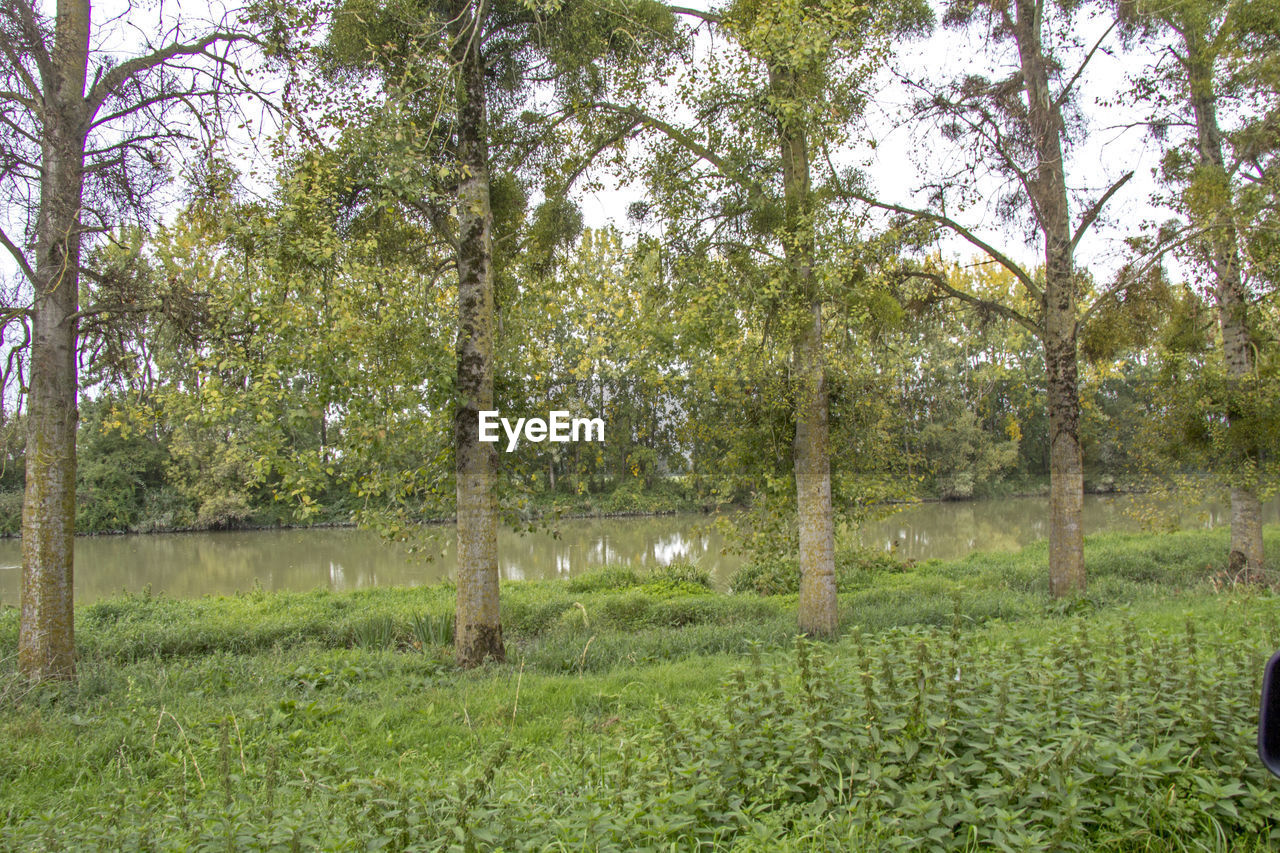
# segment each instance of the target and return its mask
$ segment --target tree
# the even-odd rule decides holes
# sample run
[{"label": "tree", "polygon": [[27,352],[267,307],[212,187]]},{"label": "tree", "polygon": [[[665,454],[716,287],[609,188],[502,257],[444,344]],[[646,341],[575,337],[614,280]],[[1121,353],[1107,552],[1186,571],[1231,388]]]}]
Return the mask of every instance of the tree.
[{"label": "tree", "polygon": [[678,442],[686,424],[690,401],[680,374],[681,353],[676,340],[676,314],[653,241],[643,241],[628,249],[616,229],[587,229],[553,269],[528,269],[542,265],[525,263],[513,287],[502,289],[503,333],[499,346],[497,394],[501,409],[519,413],[561,409],[578,416],[602,417],[607,425],[604,443],[563,445],[522,442],[515,453],[503,453],[505,483],[527,493],[585,495],[613,490],[609,500],[638,499],[640,491],[655,487],[663,473],[682,470],[685,450]]},{"label": "tree", "polygon": [[983,28],[991,46],[1005,45],[1014,52],[1004,77],[994,80],[974,73],[928,93],[918,104],[918,117],[937,121],[945,139],[965,144],[975,166],[984,166],[1011,186],[1000,202],[1007,211],[1025,211],[1043,252],[1044,268],[1039,274],[981,238],[977,232],[946,211],[964,208],[964,190],[973,191],[959,180],[945,179],[932,193],[936,208],[918,209],[862,195],[866,201],[883,209],[927,221],[958,234],[1011,272],[1028,295],[1035,310],[1026,313],[1007,302],[983,298],[951,284],[938,268],[911,272],[929,279],[940,293],[1017,321],[1037,337],[1044,351],[1049,427],[1050,484],[1049,587],[1055,598],[1084,590],[1086,581],[1083,553],[1083,469],[1079,430],[1078,335],[1093,306],[1105,304],[1101,298],[1086,306],[1080,302],[1082,272],[1075,267],[1075,249],[1107,203],[1133,175],[1129,171],[1113,183],[1073,222],[1067,187],[1068,122],[1065,115],[1082,74],[1111,31],[1107,30],[1079,60],[1069,77],[1064,49],[1078,10],[1075,4],[1025,0],[1002,3],[963,0],[951,5],[944,20],[949,26]]},{"label": "tree", "polygon": [[[393,173],[419,176],[417,184],[398,178],[401,197],[417,208],[455,254],[458,318],[456,352],[454,439],[457,531],[457,590],[454,645],[460,666],[505,659],[500,618],[497,558],[497,451],[493,443],[479,441],[479,412],[494,407],[495,287],[503,253],[495,247],[495,195],[505,187],[511,211],[498,211],[522,220],[527,196],[514,177],[573,112],[562,105],[600,94],[607,88],[609,63],[622,58],[645,58],[648,47],[669,28],[669,14],[653,2],[571,2],[547,4],[506,0],[425,2],[381,7],[365,2],[351,2],[338,11],[331,43],[344,61],[370,63],[382,77],[389,110],[406,116],[396,135],[412,139],[417,150],[405,150]],[[561,106],[559,117],[538,109],[536,83],[553,83]]]},{"label": "tree", "polygon": [[[1275,286],[1275,260],[1269,250],[1280,161],[1275,121],[1280,117],[1280,78],[1275,69],[1275,52],[1280,45],[1280,18],[1272,3],[1211,0],[1176,0],[1166,3],[1120,3],[1121,18],[1134,30],[1145,30],[1148,40],[1167,33],[1172,40],[1160,51],[1171,59],[1140,80],[1137,89],[1160,114],[1153,119],[1160,135],[1167,139],[1169,127],[1187,126],[1189,133],[1172,139],[1163,166],[1165,180],[1180,190],[1175,203],[1195,234],[1188,242],[1192,261],[1210,276],[1226,373],[1225,418],[1238,431],[1259,428],[1257,420],[1248,418],[1250,393],[1256,394],[1258,336],[1254,304],[1264,291]],[[1260,442],[1238,439],[1215,468],[1227,468],[1231,506],[1230,566],[1253,582],[1266,580],[1259,494]],[[1239,115],[1234,129],[1223,127],[1222,111]]]},{"label": "tree", "polygon": [[839,0],[796,0],[772,4],[741,0],[714,14],[676,7],[672,10],[709,24],[730,38],[739,53],[699,64],[679,93],[681,102],[695,106],[700,125],[689,129],[635,105],[598,104],[638,130],[666,139],[668,148],[652,161],[649,182],[675,242],[695,252],[721,256],[763,285],[765,310],[789,350],[794,410],[792,456],[801,576],[798,624],[805,633],[830,637],[837,629],[830,435],[830,391],[824,339],[832,291],[824,282],[842,279],[847,292],[865,283],[869,262],[852,245],[848,226],[824,203],[842,184],[834,167],[821,186],[814,186],[814,173],[845,136],[866,95],[860,88],[878,65],[893,35],[918,29],[927,18],[927,9],[908,3],[868,7]]},{"label": "tree", "polygon": [[[164,146],[184,136],[175,126],[178,111],[221,97],[228,89],[226,73],[236,65],[232,47],[248,37],[236,21],[225,21],[193,39],[182,38],[183,28],[171,21],[173,40],[121,62],[94,28],[90,0],[58,0],[52,20],[28,0],[5,0],[0,7],[0,50],[6,61],[0,73],[0,189],[11,212],[2,228],[19,227],[21,234],[0,230],[0,241],[16,261],[32,297],[28,304],[7,307],[7,316],[30,326],[25,500],[23,511],[23,585],[19,656],[20,671],[33,680],[74,677],[73,562],[78,323],[86,314],[79,309],[84,242],[109,230],[125,216],[142,214],[164,176]],[[132,310],[138,306],[118,305],[94,310]]]}]

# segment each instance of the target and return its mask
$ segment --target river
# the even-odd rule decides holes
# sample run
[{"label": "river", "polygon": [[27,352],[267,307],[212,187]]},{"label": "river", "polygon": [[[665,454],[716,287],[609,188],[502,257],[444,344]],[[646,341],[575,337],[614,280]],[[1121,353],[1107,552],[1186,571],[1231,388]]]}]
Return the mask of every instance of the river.
[{"label": "river", "polygon": [[[82,537],[76,540],[75,600],[86,603],[124,591],[139,592],[149,585],[154,592],[180,598],[248,591],[258,584],[268,590],[351,589],[371,586],[431,584],[451,574],[454,567],[451,527],[441,526],[435,538],[414,552],[402,545],[380,541],[375,533],[350,529],[315,529]],[[499,535],[500,569],[503,579],[565,578],[594,566],[626,564],[642,568],[684,557],[699,561],[723,588],[741,563],[741,557],[725,551],[726,540],[705,515],[679,515],[658,517],[564,520],[553,530],[520,534],[505,529]],[[892,548],[907,559],[955,559],[975,550],[1014,550],[1047,535],[1047,498],[1008,498],[979,501],[915,504],[863,527],[861,541],[877,548]],[[1141,505],[1139,497],[1085,497],[1085,533],[1143,529],[1134,511]],[[0,605],[16,605],[19,601],[21,548],[19,540],[0,540]],[[1181,527],[1207,527],[1227,523],[1225,506],[1209,504],[1177,514]],[[1265,524],[1280,524],[1280,503],[1273,501],[1265,509]]]}]

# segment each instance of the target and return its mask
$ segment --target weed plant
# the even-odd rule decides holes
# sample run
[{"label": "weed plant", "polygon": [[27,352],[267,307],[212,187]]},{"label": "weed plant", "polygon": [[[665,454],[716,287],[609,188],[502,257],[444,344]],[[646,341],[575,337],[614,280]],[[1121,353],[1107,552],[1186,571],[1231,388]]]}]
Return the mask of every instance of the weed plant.
[{"label": "weed plant", "polygon": [[[511,583],[502,592],[510,663],[462,673],[446,661],[453,591],[447,587],[346,593],[266,594],[180,602],[145,594],[94,604],[79,612],[80,676],[76,685],[30,687],[0,658],[0,850],[536,850],[559,849],[1264,851],[1280,847],[1280,790],[1254,756],[1258,674],[1280,639],[1276,596],[1223,583],[1214,562],[1226,540],[1203,534],[1090,539],[1091,597],[1050,603],[1035,570],[1044,553],[979,556],[955,563],[873,569],[841,596],[844,634],[832,644],[796,641],[794,596],[714,595],[690,566],[657,576],[608,570],[570,583]],[[16,612],[0,612],[0,649],[16,644]]]}]

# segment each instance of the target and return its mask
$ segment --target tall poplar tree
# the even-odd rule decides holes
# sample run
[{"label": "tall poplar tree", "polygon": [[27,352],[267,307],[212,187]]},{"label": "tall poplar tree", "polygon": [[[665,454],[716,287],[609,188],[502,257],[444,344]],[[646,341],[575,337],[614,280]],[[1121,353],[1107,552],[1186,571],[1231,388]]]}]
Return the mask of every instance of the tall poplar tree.
[{"label": "tall poplar tree", "polygon": [[1034,333],[1043,348],[1046,371],[1050,473],[1049,588],[1055,598],[1084,590],[1087,581],[1083,556],[1083,469],[1079,423],[1078,339],[1081,326],[1099,300],[1083,306],[1081,281],[1075,258],[1076,248],[1111,198],[1133,175],[1129,171],[1105,189],[1081,215],[1072,217],[1067,175],[1069,136],[1066,116],[1081,78],[1111,29],[1072,63],[1069,44],[1079,10],[1077,4],[1047,0],[957,0],[949,5],[944,22],[981,34],[1001,63],[1003,76],[993,78],[971,73],[937,90],[921,101],[920,116],[937,122],[943,138],[968,151],[975,170],[984,168],[1012,187],[1001,201],[1005,210],[1023,212],[1043,254],[1042,275],[980,238],[975,225],[965,223],[947,210],[964,210],[966,193],[974,189],[960,180],[945,180],[932,191],[936,208],[917,209],[864,195],[875,206],[937,224],[959,235],[1014,274],[1034,307],[1031,312],[954,287],[938,269],[925,272],[942,293],[1012,319]]},{"label": "tall poplar tree", "polygon": [[850,242],[850,225],[833,212],[829,201],[842,192],[842,176],[832,165],[831,151],[843,143],[865,100],[864,84],[883,61],[894,36],[924,27],[930,14],[924,6],[908,2],[870,6],[838,0],[736,0],[715,13],[672,7],[678,13],[708,25],[731,41],[732,50],[693,60],[679,91],[680,102],[695,108],[700,124],[688,127],[640,105],[596,104],[631,121],[634,130],[662,139],[665,149],[649,162],[649,182],[675,243],[764,269],[763,291],[777,333],[790,347],[795,432],[792,444],[800,570],[799,627],[808,634],[830,636],[837,630],[828,371],[823,333],[835,290],[859,280],[864,266],[856,261],[839,270],[837,244]]},{"label": "tall poplar tree", "polygon": [[[529,163],[546,160],[547,148],[566,144],[562,129],[579,104],[608,91],[610,63],[643,59],[671,26],[670,12],[650,0],[544,2],[508,0],[430,0],[385,6],[354,0],[339,10],[332,42],[348,62],[359,56],[382,75],[389,110],[403,115],[406,125],[396,129],[396,139],[415,140],[388,168],[401,198],[419,211],[454,252],[457,281],[457,320],[454,436],[457,532],[456,658],[463,667],[506,658],[499,612],[497,469],[497,446],[479,440],[479,411],[493,409],[497,271],[505,249],[495,246],[495,213],[522,219],[530,182]],[[503,210],[495,203],[500,187]]]},{"label": "tall poplar tree", "polygon": [[[149,47],[122,61],[118,51],[100,43],[90,0],[58,0],[51,16],[28,0],[2,0],[0,14],[0,187],[8,212],[0,227],[0,241],[20,268],[29,302],[7,307],[6,317],[28,325],[30,370],[27,404],[26,474],[23,513],[23,584],[18,666],[34,680],[74,677],[73,595],[77,398],[77,344],[85,242],[116,227],[125,218],[143,215],[155,189],[164,181],[164,144],[183,138],[177,113],[220,97],[228,91],[227,73],[236,63],[227,46],[246,38],[242,29],[213,25],[202,35]],[[135,306],[100,306],[94,311],[135,310]]]},{"label": "tall poplar tree", "polygon": [[[1157,111],[1154,123],[1170,146],[1163,164],[1164,178],[1178,190],[1176,205],[1190,227],[1191,259],[1210,277],[1227,377],[1225,416],[1230,429],[1257,428],[1245,414],[1257,367],[1256,302],[1265,291],[1276,288],[1277,261],[1272,255],[1275,204],[1280,187],[1280,76],[1275,57],[1280,47],[1280,13],[1273,3],[1256,0],[1171,0],[1167,2],[1122,2],[1121,19],[1131,28],[1144,31],[1148,40],[1167,39],[1162,54],[1172,60],[1156,66],[1137,88]],[[1259,479],[1259,442],[1246,437],[1232,442],[1229,458],[1222,460],[1230,470],[1231,535],[1229,565],[1254,583],[1265,580]],[[1186,134],[1169,134],[1170,127],[1186,127]],[[1223,112],[1234,117],[1224,125]]]}]

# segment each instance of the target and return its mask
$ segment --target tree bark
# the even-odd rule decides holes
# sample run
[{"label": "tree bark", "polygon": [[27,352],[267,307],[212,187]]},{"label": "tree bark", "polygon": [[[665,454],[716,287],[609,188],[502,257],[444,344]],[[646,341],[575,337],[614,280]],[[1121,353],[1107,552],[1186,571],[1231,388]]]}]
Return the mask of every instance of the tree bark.
[{"label": "tree bark", "polygon": [[[1228,400],[1226,414],[1229,425],[1240,417],[1234,399],[1240,395],[1254,371],[1253,343],[1248,324],[1247,296],[1243,281],[1237,234],[1231,208],[1232,192],[1225,168],[1222,133],[1218,121],[1213,57],[1204,43],[1204,35],[1189,25],[1181,28],[1187,51],[1186,62],[1191,106],[1195,117],[1197,152],[1199,167],[1195,180],[1214,182],[1222,201],[1209,225],[1208,249],[1215,280],[1214,291],[1228,381]],[[1233,571],[1242,572],[1248,582],[1265,583],[1264,553],[1260,501],[1256,491],[1237,477],[1230,490],[1231,512],[1231,539],[1228,563]]]},{"label": "tree bark", "polygon": [[32,325],[30,382],[28,396],[25,493],[23,507],[23,588],[18,660],[20,671],[31,680],[74,678],[73,588],[77,399],[76,345],[81,233],[80,216],[83,188],[87,109],[85,100],[90,22],[89,0],[60,0],[57,7],[51,77],[46,83]]},{"label": "tree bark", "polygon": [[799,555],[801,575],[798,608],[800,630],[807,635],[833,636],[838,628],[838,601],[834,565],[834,538],[829,445],[829,409],[823,352],[823,334],[821,305],[815,301],[811,308],[812,320],[804,325],[795,348],[795,366],[798,385],[794,461],[799,522]]},{"label": "tree bark", "polygon": [[497,551],[496,446],[479,441],[479,411],[493,409],[493,347],[494,297],[485,69],[480,44],[486,10],[484,0],[475,3],[457,3],[452,20],[452,55],[459,72],[457,88],[457,136],[461,172],[458,190],[458,319],[455,436],[457,495],[457,591],[455,617],[455,652],[458,665],[472,668],[487,659],[506,660],[500,620]]},{"label": "tree bark", "polygon": [[1049,64],[1042,45],[1040,5],[1034,0],[1017,0],[1013,24],[1028,107],[1027,120],[1037,164],[1029,187],[1034,214],[1045,242],[1045,273],[1042,340],[1046,363],[1050,437],[1050,528],[1049,583],[1051,595],[1059,597],[1086,589],[1086,575],[1083,554],[1083,471],[1079,432],[1079,410],[1077,360],[1077,307],[1071,224],[1062,147],[1064,127],[1060,106],[1054,99],[1049,83]]},{"label": "tree bark", "polygon": [[[799,534],[800,585],[798,607],[799,628],[806,635],[833,636],[838,630],[838,602],[834,566],[834,533],[829,450],[829,405],[824,356],[822,310],[814,273],[815,242],[807,136],[802,128],[780,119],[779,127],[786,211],[785,252],[793,285],[793,295],[804,301],[808,316],[801,321],[793,348],[794,379],[796,384],[796,427],[793,451]],[[784,98],[795,98],[793,76],[783,69],[770,69],[770,86]]]}]

